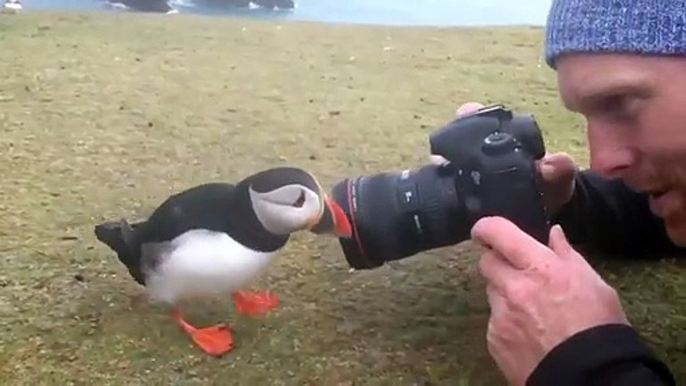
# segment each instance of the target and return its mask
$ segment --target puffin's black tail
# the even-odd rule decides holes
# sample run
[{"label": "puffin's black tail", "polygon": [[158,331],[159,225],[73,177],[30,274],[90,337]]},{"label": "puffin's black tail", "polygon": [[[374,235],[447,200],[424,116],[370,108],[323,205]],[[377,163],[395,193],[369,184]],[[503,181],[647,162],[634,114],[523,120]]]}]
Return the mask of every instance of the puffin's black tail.
[{"label": "puffin's black tail", "polygon": [[102,223],[95,226],[94,231],[95,235],[98,240],[106,245],[116,253],[119,259],[128,269],[131,275],[139,284],[144,285],[145,281],[140,268],[140,252],[139,243],[136,243],[135,230],[144,223],[139,223],[129,224],[125,219],[120,220]]}]

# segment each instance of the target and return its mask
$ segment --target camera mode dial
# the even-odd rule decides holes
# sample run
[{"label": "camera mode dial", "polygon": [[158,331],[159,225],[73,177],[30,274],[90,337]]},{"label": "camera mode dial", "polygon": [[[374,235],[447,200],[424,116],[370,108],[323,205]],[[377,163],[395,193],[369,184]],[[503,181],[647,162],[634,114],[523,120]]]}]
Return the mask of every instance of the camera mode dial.
[{"label": "camera mode dial", "polygon": [[482,147],[483,152],[488,155],[493,156],[497,156],[502,155],[516,151],[518,144],[515,138],[511,135],[507,133],[501,132],[496,132],[489,135],[483,140],[484,144]]}]

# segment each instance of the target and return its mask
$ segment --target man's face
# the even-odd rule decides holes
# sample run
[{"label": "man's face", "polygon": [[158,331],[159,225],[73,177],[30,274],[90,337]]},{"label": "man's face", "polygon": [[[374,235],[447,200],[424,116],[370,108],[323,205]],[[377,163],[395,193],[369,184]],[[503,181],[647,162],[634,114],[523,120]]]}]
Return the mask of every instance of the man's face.
[{"label": "man's face", "polygon": [[620,178],[633,188],[650,194],[650,207],[654,213],[664,219],[670,236],[675,243],[686,247],[686,58],[608,54],[578,54],[562,57],[557,63],[559,88],[563,102],[569,109],[580,113],[586,118],[592,168],[609,178]]}]

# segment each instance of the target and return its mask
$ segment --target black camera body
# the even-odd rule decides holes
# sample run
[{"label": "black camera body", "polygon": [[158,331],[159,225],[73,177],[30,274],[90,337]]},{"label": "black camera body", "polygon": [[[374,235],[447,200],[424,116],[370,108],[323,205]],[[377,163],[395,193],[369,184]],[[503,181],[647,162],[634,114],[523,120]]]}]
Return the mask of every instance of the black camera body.
[{"label": "black camera body", "polygon": [[423,251],[456,244],[469,238],[471,229],[475,222],[486,216],[499,216],[507,218],[540,242],[547,244],[550,225],[543,202],[540,177],[535,162],[545,156],[545,145],[539,128],[533,116],[526,114],[516,114],[501,105],[492,105],[458,118],[431,134],[429,138],[431,153],[441,163],[425,165],[417,169],[408,169],[398,173],[383,173],[340,181],[333,188],[332,197],[343,209],[351,223],[353,234],[350,239],[339,238],[347,263],[355,269],[368,269],[378,267],[389,261],[402,259]]}]

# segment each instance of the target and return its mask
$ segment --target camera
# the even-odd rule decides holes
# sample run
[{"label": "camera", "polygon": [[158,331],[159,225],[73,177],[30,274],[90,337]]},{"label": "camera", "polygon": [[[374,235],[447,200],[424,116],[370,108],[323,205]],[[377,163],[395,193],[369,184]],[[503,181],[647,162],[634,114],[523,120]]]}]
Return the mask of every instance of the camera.
[{"label": "camera", "polygon": [[514,113],[502,105],[490,105],[466,116],[459,117],[438,130],[431,133],[429,138],[431,154],[441,162],[393,173],[389,172],[344,179],[335,184],[332,190],[332,197],[342,208],[349,220],[353,231],[352,238],[338,238],[349,266],[356,269],[372,269],[390,261],[402,259],[424,251],[459,243],[469,238],[471,229],[477,220],[485,216],[501,216],[508,219],[540,242],[547,244],[550,225],[542,197],[541,180],[535,162],[545,155],[545,146],[540,129],[533,115]]}]

